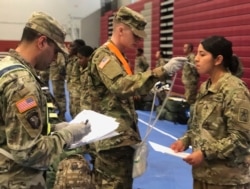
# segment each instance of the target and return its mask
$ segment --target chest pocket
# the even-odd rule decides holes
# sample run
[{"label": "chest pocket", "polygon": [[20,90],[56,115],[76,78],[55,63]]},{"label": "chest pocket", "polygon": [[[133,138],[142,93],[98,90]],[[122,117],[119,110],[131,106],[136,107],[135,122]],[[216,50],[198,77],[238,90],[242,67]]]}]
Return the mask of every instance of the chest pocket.
[{"label": "chest pocket", "polygon": [[219,129],[223,129],[224,122],[223,118],[224,108],[224,95],[221,93],[219,93],[215,95],[209,95],[204,98],[197,104],[196,111],[197,117],[201,118],[199,119],[201,120],[196,120],[203,128],[209,131],[212,135],[216,136],[216,133],[219,132]]}]

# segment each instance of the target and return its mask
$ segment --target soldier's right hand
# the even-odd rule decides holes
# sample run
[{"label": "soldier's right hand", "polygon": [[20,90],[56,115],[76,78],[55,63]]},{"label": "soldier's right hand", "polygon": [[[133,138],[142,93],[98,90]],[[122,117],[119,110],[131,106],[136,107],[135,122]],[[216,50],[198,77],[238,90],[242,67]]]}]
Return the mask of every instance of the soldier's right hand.
[{"label": "soldier's right hand", "polygon": [[70,124],[67,122],[62,122],[55,124],[53,128],[53,131],[58,131],[68,126]]},{"label": "soldier's right hand", "polygon": [[185,57],[173,57],[175,58],[171,58],[168,63],[163,66],[163,68],[167,74],[168,73],[170,75],[172,75],[183,67],[184,64],[188,62],[188,59]]},{"label": "soldier's right hand", "polygon": [[90,133],[91,129],[91,125],[88,123],[86,124],[83,122],[79,123],[74,123],[70,124],[66,127],[61,130],[62,131],[67,131],[71,133],[71,138],[69,138],[66,142],[68,147],[72,144],[73,144],[79,141],[80,140],[89,133]]},{"label": "soldier's right hand", "polygon": [[182,141],[180,140],[179,140],[175,141],[175,142],[171,144],[170,148],[177,153],[177,152],[181,152],[184,151],[185,147]]}]

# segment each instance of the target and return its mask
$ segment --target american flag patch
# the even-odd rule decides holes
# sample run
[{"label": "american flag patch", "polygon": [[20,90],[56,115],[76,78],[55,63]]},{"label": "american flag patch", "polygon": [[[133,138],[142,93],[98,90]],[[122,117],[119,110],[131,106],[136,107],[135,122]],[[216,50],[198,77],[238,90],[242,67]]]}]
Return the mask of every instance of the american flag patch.
[{"label": "american flag patch", "polygon": [[99,69],[100,67],[101,69],[109,62],[110,58],[108,57],[104,57],[100,63],[99,65]]},{"label": "american flag patch", "polygon": [[35,97],[29,96],[31,97],[27,97],[22,99],[17,102],[16,103],[16,107],[17,107],[19,112],[22,113],[28,110],[37,106],[37,104],[34,98]]}]

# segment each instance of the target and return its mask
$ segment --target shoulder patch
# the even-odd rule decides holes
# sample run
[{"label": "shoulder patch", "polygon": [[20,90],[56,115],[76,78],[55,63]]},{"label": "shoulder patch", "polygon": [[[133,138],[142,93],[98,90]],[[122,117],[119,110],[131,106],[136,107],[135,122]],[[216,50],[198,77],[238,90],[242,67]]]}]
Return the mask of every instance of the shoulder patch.
[{"label": "shoulder patch", "polygon": [[239,109],[238,117],[238,121],[240,122],[247,123],[249,120],[249,113],[248,109],[242,108]]},{"label": "shoulder patch", "polygon": [[27,120],[29,124],[30,124],[33,129],[38,129],[40,127],[41,123],[41,121],[39,117],[38,112],[32,112],[30,113],[26,116],[26,118]]},{"label": "shoulder patch", "polygon": [[110,61],[110,57],[106,56],[102,59],[102,60],[99,65],[99,68],[103,69],[106,64]]},{"label": "shoulder patch", "polygon": [[20,114],[21,113],[22,113],[26,111],[35,107],[37,107],[37,104],[34,97],[32,96],[28,96],[30,97],[26,97],[22,99],[17,102],[16,101],[16,106]]}]

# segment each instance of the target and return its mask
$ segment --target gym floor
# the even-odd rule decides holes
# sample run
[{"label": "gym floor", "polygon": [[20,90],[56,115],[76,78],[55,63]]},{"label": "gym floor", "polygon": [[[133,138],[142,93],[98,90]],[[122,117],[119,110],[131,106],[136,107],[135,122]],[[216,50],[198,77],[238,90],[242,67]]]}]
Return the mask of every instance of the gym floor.
[{"label": "gym floor", "polygon": [[[164,120],[158,120],[149,135],[147,139],[149,152],[148,157],[148,164],[146,172],[142,176],[135,179],[133,189],[153,189],[151,188],[160,189],[166,188],[169,189],[192,189],[192,179],[191,166],[186,163],[179,157],[155,151],[149,143],[150,142],[169,147],[177,138],[183,135],[187,128],[186,125],[175,124],[171,122]],[[148,128],[148,121],[150,116],[150,112],[146,111],[137,111],[139,119],[138,122],[142,138],[144,136]],[[152,122],[156,117],[155,113],[152,115]],[[187,152],[190,153],[192,149],[188,149]]]}]

